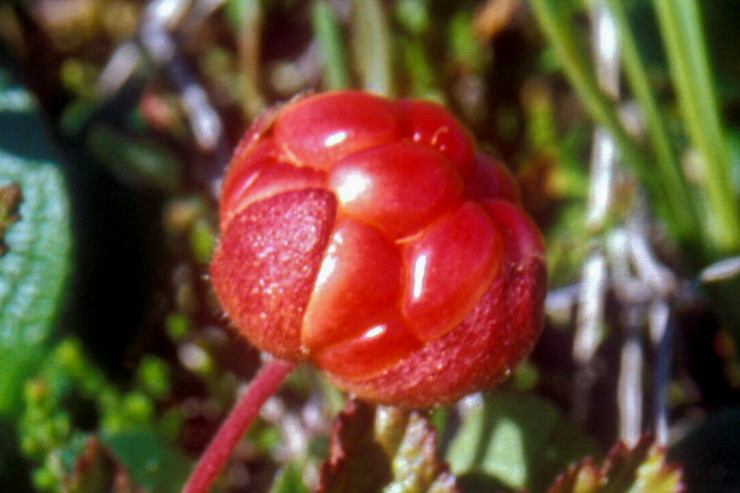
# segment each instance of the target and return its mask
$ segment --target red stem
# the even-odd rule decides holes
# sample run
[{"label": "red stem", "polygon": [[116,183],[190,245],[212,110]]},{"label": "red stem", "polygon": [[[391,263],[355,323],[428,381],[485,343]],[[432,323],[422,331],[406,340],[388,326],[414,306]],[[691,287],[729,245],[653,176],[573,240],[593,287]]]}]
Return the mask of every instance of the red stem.
[{"label": "red stem", "polygon": [[181,493],[206,493],[230,456],[233,450],[252,422],[267,399],[276,393],[286,378],[296,366],[294,363],[273,359],[265,363],[250,384],[246,391],[227,417],[203,454]]}]

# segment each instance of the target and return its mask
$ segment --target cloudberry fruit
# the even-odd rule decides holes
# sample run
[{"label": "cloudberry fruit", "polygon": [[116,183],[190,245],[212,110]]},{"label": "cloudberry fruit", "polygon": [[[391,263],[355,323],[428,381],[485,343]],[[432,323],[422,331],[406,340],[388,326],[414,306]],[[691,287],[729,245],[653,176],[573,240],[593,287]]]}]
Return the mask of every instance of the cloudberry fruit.
[{"label": "cloudberry fruit", "polygon": [[308,359],[322,369],[340,388],[375,402],[418,408],[448,402],[495,384],[528,354],[541,330],[546,280],[543,244],[537,228],[520,207],[517,185],[503,165],[479,152],[469,132],[446,109],[429,102],[408,100],[394,101],[358,91],[342,91],[303,97],[270,111],[254,123],[241,142],[228,169],[223,186],[220,213],[221,238],[210,272],[218,296],[233,325],[253,344],[279,358],[295,362]]}]

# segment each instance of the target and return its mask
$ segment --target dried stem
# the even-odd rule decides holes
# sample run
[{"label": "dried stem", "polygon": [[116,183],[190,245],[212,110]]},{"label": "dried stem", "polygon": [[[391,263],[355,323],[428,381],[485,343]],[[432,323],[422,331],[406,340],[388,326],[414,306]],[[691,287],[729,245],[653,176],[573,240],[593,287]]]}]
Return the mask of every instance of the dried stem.
[{"label": "dried stem", "polygon": [[650,304],[649,320],[653,345],[657,352],[654,371],[653,424],[657,444],[665,446],[668,444],[669,432],[669,413],[668,392],[671,376],[672,355],[673,351],[672,344],[673,335],[670,306],[665,300],[659,299]]},{"label": "dried stem", "polygon": [[236,405],[224,422],[204,453],[181,493],[204,493],[208,491],[237,444],[258,414],[265,401],[275,394],[284,381],[294,368],[295,364],[281,360],[273,359],[265,363]]},{"label": "dried stem", "polygon": [[[581,305],[578,312],[573,352],[574,359],[579,366],[573,398],[574,418],[583,422],[588,414],[588,403],[590,390],[594,382],[593,359],[603,337],[603,316],[608,280],[608,266],[602,242],[596,239],[596,246],[584,264],[580,297]],[[586,225],[589,232],[598,233],[606,227],[612,205],[615,171],[618,154],[613,135],[605,127],[597,127],[594,136],[591,163],[591,176]],[[593,22],[592,41],[594,48],[593,58],[597,69],[596,78],[600,89],[614,99],[618,99],[619,87],[619,45],[612,19],[602,1],[596,1],[591,12]]]},{"label": "dried stem", "polygon": [[206,91],[183,58],[175,37],[171,32],[185,14],[188,7],[188,2],[168,2],[160,0],[154,0],[148,4],[139,31],[139,41],[152,61],[161,68],[180,94],[184,110],[199,148],[208,152],[216,151],[222,143],[223,134],[222,123],[218,114],[210,101]]},{"label": "dried stem", "polygon": [[[179,94],[182,106],[198,149],[218,164],[207,168],[220,176],[224,164],[229,161],[230,149],[223,127],[223,123],[205,88],[189,65],[182,51],[177,33],[183,23],[190,19],[188,30],[193,33],[196,24],[217,7],[220,0],[202,0],[194,5],[188,0],[151,0],[147,4],[141,19],[137,38],[125,41],[118,46],[103,70],[98,81],[98,89],[102,94],[111,95],[120,90],[131,77],[145,58],[161,71]],[[216,176],[204,176],[211,186],[216,196],[218,187]],[[188,17],[190,11],[195,11],[192,18]]]},{"label": "dried stem", "polygon": [[629,306],[625,308],[627,318],[633,319],[628,321],[624,329],[624,341],[621,348],[620,361],[620,369],[617,390],[617,402],[619,413],[619,424],[618,431],[620,439],[630,446],[636,445],[642,432],[642,425],[643,403],[644,399],[642,383],[642,376],[644,365],[642,352],[641,331],[640,319],[642,314],[642,308],[638,306]]}]

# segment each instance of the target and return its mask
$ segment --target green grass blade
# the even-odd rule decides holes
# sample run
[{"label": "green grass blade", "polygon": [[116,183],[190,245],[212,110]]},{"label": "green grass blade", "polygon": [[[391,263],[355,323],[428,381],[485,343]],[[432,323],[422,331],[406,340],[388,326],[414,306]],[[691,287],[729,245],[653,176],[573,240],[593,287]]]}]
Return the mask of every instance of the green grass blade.
[{"label": "green grass blade", "polygon": [[393,96],[395,92],[393,82],[391,38],[383,3],[378,0],[354,0],[353,5],[353,17],[352,21],[354,56],[354,61],[360,75],[362,87],[366,90],[388,96]]},{"label": "green grass blade", "polygon": [[684,245],[697,241],[690,234],[696,231],[690,215],[684,211],[684,205],[689,199],[666,188],[647,153],[629,135],[619,118],[615,102],[609,99],[599,87],[588,57],[576,39],[572,20],[563,3],[546,0],[532,0],[531,4],[545,35],[555,50],[563,66],[563,70],[585,108],[595,122],[608,130],[617,144],[625,163],[629,165],[649,192],[660,215],[664,218],[675,237]]},{"label": "green grass blade", "polygon": [[346,56],[344,48],[344,42],[341,31],[331,6],[324,0],[315,0],[312,5],[311,18],[316,38],[322,54],[324,66],[324,85],[327,90],[338,90],[347,88],[351,85],[346,63]]},{"label": "green grass blade", "polygon": [[649,81],[645,64],[639,51],[634,34],[630,26],[623,0],[608,0],[608,4],[618,28],[622,47],[622,56],[626,74],[636,100],[645,119],[648,133],[656,158],[657,170],[663,186],[672,200],[670,206],[687,214],[689,218],[682,224],[691,229],[682,232],[682,237],[701,230],[697,206],[691,197],[688,185],[682,174],[680,162],[671,144],[667,124],[662,115]]},{"label": "green grass blade", "polygon": [[709,233],[718,254],[740,251],[740,213],[731,187],[730,156],[722,125],[701,22],[701,15],[696,0],[653,0],[666,50],[674,84],[686,128],[693,145],[700,155],[704,168],[704,186],[700,189],[705,195],[709,209],[708,220]]}]

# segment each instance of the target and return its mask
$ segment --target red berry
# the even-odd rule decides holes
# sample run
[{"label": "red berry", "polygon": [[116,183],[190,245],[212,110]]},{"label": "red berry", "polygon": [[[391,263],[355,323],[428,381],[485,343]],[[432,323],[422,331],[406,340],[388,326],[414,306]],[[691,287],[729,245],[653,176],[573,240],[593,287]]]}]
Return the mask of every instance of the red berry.
[{"label": "red berry", "polygon": [[259,119],[241,142],[224,180],[221,210],[222,237],[212,263],[211,276],[222,305],[236,327],[256,346],[286,360],[311,360],[342,388],[376,402],[415,407],[445,403],[497,383],[529,352],[541,329],[546,279],[543,245],[537,228],[520,208],[518,187],[504,166],[478,152],[469,132],[439,105],[417,101],[392,101],[357,91],[343,91],[306,97],[287,104]]}]

